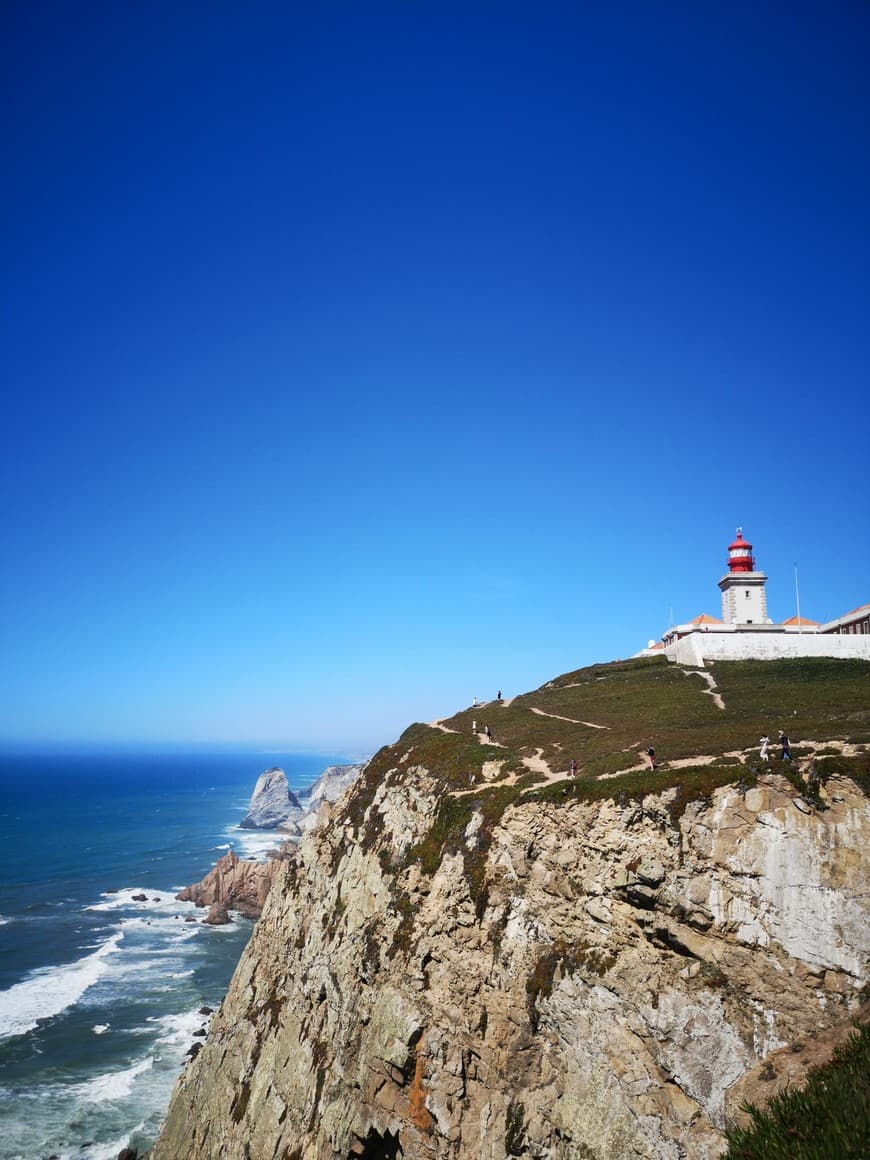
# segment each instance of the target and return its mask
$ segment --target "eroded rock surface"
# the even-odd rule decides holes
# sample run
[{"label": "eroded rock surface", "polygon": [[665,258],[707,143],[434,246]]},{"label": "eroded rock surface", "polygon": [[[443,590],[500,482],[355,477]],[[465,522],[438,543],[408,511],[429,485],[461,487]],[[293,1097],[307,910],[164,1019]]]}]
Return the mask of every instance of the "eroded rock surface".
[{"label": "eroded rock surface", "polygon": [[[215,913],[225,915],[218,922],[228,922],[227,910],[234,910],[251,919],[259,918],[266,898],[279,867],[279,861],[257,862],[239,859],[235,852],[231,851],[223,856],[204,879],[183,889],[176,897],[180,901],[193,901],[198,907],[220,907]],[[216,922],[214,918],[209,918],[209,922]]]},{"label": "eroded rock surface", "polygon": [[263,772],[257,780],[246,815],[239,824],[243,829],[275,829],[296,812],[301,812],[299,800],[290,790],[284,770],[276,766]]},{"label": "eroded rock surface", "polygon": [[825,812],[807,811],[785,779],[767,774],[748,793],[729,785],[678,813],[674,789],[630,803],[519,799],[494,820],[471,799],[460,840],[433,855],[429,843],[439,801],[437,778],[409,760],[373,787],[362,778],[328,825],[313,831],[276,871],[275,883],[203,1049],[179,1082],[153,1159],[347,1160],[351,1156],[388,1155],[397,1143],[405,1157],[501,1160],[507,1155],[604,1160],[705,1160],[721,1155],[733,1095],[772,1053],[842,1024],[858,1007],[870,950],[867,916],[870,804],[849,779],[830,778]]}]

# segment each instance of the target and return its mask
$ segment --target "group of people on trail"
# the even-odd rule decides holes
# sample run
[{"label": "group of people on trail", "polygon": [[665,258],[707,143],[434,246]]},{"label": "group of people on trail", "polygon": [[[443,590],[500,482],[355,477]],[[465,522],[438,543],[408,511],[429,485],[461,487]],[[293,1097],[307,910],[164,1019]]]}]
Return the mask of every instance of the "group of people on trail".
[{"label": "group of people on trail", "polygon": [[[781,758],[785,761],[791,761],[790,741],[787,735],[784,731],[780,730],[778,734],[778,740],[781,747]],[[770,740],[769,736],[765,734],[760,739],[761,748],[760,753],[761,760],[767,762],[769,759],[769,752]]]}]

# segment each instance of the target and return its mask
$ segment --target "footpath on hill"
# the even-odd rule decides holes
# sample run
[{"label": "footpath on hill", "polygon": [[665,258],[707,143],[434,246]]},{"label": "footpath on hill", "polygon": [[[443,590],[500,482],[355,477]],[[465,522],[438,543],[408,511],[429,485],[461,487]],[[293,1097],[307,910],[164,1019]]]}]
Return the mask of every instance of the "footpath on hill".
[{"label": "footpath on hill", "polygon": [[772,738],[771,756],[779,767],[775,742],[781,728],[789,735],[793,758],[791,771],[811,774],[810,764],[835,758],[850,763],[866,756],[870,747],[870,666],[866,662],[808,658],[775,662],[719,662],[705,670],[669,664],[661,657],[593,666],[561,677],[526,695],[479,704],[428,726],[455,739],[457,763],[466,768],[465,783],[448,787],[456,797],[477,793],[488,785],[538,787],[566,780],[607,781],[653,773],[644,754],[649,747],[656,751],[655,789],[666,788],[667,774],[705,766],[730,769],[736,781],[746,771],[772,768],[760,756],[761,738]]}]

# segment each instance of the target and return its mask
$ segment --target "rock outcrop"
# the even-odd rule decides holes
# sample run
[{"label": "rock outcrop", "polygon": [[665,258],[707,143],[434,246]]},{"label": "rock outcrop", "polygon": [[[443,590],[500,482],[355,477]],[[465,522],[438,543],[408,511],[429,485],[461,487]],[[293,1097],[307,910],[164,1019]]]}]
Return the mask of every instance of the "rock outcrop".
[{"label": "rock outcrop", "polygon": [[323,801],[334,802],[355,780],[363,768],[362,764],[328,766],[311,785],[297,794],[290,790],[284,771],[276,767],[265,771],[258,779],[246,814],[239,826],[246,829],[277,829],[295,838],[314,827],[319,806]]},{"label": "rock outcrop", "polygon": [[258,919],[281,862],[276,859],[260,862],[239,859],[235,852],[231,851],[222,857],[202,881],[185,888],[175,896],[180,901],[191,901],[200,907],[218,907],[210,915],[206,921],[214,924],[228,921],[227,911],[234,910],[251,919]]},{"label": "rock outcrop", "polygon": [[445,792],[443,778],[399,746],[368,768],[326,826],[315,829],[276,869],[276,881],[202,1050],[180,1080],[152,1159],[342,1160],[402,1155],[417,1160],[496,1160],[519,1155],[557,1160],[705,1160],[721,1155],[732,1093],[764,1061],[776,1062],[783,1047],[835,1027],[857,1011],[869,968],[870,802],[849,778],[833,775],[821,789],[823,810],[813,809],[785,777],[763,773],[750,788],[736,780],[688,802],[675,788],[629,796],[478,788]]},{"label": "rock outcrop", "polygon": [[276,766],[263,772],[257,780],[246,815],[239,824],[242,829],[273,829],[278,827],[296,812],[301,812],[299,800],[290,790],[284,770]]}]

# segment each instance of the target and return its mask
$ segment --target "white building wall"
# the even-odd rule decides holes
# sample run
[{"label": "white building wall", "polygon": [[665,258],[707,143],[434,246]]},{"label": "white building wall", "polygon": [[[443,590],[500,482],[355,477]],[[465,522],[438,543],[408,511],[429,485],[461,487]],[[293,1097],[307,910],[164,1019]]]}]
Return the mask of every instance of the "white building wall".
[{"label": "white building wall", "polygon": [[755,659],[763,660],[795,657],[827,657],[870,660],[870,636],[805,633],[767,632],[692,632],[664,650],[669,661],[690,666],[703,667],[705,661]]}]

